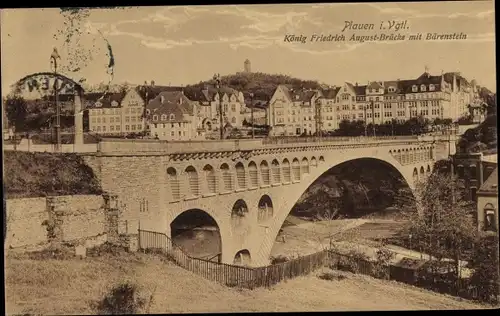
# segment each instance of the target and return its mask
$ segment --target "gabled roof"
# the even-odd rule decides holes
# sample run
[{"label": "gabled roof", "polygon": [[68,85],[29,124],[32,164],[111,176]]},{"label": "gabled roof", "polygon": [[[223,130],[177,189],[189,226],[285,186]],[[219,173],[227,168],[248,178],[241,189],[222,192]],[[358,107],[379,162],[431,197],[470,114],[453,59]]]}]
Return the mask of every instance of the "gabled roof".
[{"label": "gabled roof", "polygon": [[377,81],[373,81],[368,84],[366,88],[371,89],[382,89],[384,88],[383,83]]},{"label": "gabled roof", "polygon": [[312,98],[316,95],[317,91],[313,90],[298,89],[296,90],[290,90],[289,92],[291,97],[294,102],[310,102]]},{"label": "gabled roof", "polygon": [[[86,105],[86,107],[104,108],[114,108],[121,107],[121,102],[125,96],[127,92],[123,91],[121,92],[110,93],[108,92],[104,93],[100,92],[84,94],[84,102]],[[95,107],[95,104],[99,101],[102,106]],[[112,106],[113,101],[117,101],[117,106]]]},{"label": "gabled roof", "polygon": [[340,87],[332,87],[334,88],[330,88],[322,89],[321,92],[323,96],[323,98],[328,99],[335,99],[337,95],[340,90]]},{"label": "gabled roof", "polygon": [[206,86],[202,88],[191,88],[185,89],[185,93],[189,98],[190,100],[204,102],[211,101],[215,101],[215,97],[219,92],[219,98],[225,94],[229,96],[229,97],[233,95],[239,98],[239,91],[229,87],[223,86],[217,89],[216,87],[212,86]]},{"label": "gabled roof", "polygon": [[495,168],[495,169],[486,180],[480,188],[477,193],[480,194],[497,194],[498,196],[498,168]]},{"label": "gabled roof", "polygon": [[[384,84],[385,89],[384,92],[386,94],[398,94],[402,92],[400,81],[396,80],[397,81],[385,81]],[[391,92],[388,89],[392,87],[396,88],[395,91]]]},{"label": "gabled roof", "polygon": [[[166,123],[183,122],[187,122],[184,116],[188,111],[180,104],[169,100],[164,102],[161,106],[157,107],[148,108],[149,112],[148,117],[150,120],[154,115],[158,115],[158,119],[153,122]],[[173,120],[170,119],[172,114],[175,116]],[[166,115],[163,120],[162,115]]]},{"label": "gabled roof", "polygon": [[187,98],[182,91],[163,91],[157,95],[154,99],[149,101],[146,108],[153,112],[153,110],[161,108],[169,104],[178,104],[183,112],[190,115],[194,115],[194,102]]},{"label": "gabled roof", "polygon": [[445,81],[451,84],[453,83],[453,77],[455,74],[455,79],[456,77],[458,87],[462,88],[464,87],[468,87],[471,85],[460,73],[456,72],[448,72],[443,74]]},{"label": "gabled roof", "polygon": [[[174,86],[148,85],[140,85],[135,88],[138,93],[141,97],[141,98],[147,102],[153,99],[162,92],[169,91],[182,91],[183,89],[182,87]],[[147,101],[146,99],[147,96]]]}]

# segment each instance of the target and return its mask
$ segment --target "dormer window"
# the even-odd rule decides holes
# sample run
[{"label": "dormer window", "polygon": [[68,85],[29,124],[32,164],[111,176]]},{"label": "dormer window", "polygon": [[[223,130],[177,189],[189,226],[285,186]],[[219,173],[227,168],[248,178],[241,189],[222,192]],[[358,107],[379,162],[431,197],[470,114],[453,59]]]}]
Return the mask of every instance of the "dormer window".
[{"label": "dormer window", "polygon": [[417,92],[418,91],[418,87],[415,85],[413,85],[412,88],[412,92]]},{"label": "dormer window", "polygon": [[173,120],[175,120],[175,115],[174,114],[170,114],[170,118],[171,122]]},{"label": "dormer window", "polygon": [[395,87],[389,87],[388,90],[390,92],[395,92],[396,91]]},{"label": "dormer window", "polygon": [[149,115],[150,115],[150,110],[148,109],[146,109],[146,114]]},{"label": "dormer window", "polygon": [[421,85],[420,89],[421,87],[421,91],[426,91],[426,86],[425,85]]},{"label": "dormer window", "polygon": [[97,107],[102,107],[102,103],[100,102],[96,102],[95,105]]},{"label": "dormer window", "polygon": [[166,116],[167,117],[164,113],[161,117],[162,122],[163,121],[166,120]]},{"label": "dormer window", "polygon": [[156,121],[158,120],[158,115],[153,115],[153,120]]},{"label": "dormer window", "polygon": [[429,91],[435,91],[435,86],[432,84],[430,84],[429,89]]},{"label": "dormer window", "polygon": [[299,100],[300,96],[298,95],[296,95],[296,100]]}]

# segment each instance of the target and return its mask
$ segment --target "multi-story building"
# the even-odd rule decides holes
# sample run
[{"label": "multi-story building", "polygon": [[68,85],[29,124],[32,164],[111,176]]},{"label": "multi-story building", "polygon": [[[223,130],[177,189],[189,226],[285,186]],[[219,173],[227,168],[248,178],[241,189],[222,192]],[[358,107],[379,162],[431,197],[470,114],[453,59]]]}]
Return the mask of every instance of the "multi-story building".
[{"label": "multi-story building", "polygon": [[300,89],[294,89],[286,85],[279,85],[276,89],[269,103],[267,114],[267,124],[272,127],[271,136],[280,136],[303,135],[301,134],[311,135],[315,133],[317,126],[315,117],[316,115],[316,106],[317,102],[322,96],[320,91]]},{"label": "multi-story building", "polygon": [[197,130],[197,115],[199,106],[198,102],[194,102],[190,100],[184,95],[182,91],[165,91],[159,93],[152,101],[151,99],[146,107],[147,128],[151,136],[163,140],[192,140],[202,138],[201,132]]},{"label": "multi-story building", "polygon": [[496,167],[495,170],[491,173],[487,179],[480,188],[477,194],[477,221],[479,230],[488,231],[498,232],[498,171]]},{"label": "multi-story building", "polygon": [[[292,135],[303,134],[297,132],[291,133],[291,124],[296,132],[300,124],[303,130],[310,123],[293,121],[293,116],[290,112],[296,112],[297,101],[312,104],[311,99],[319,100],[320,107],[312,118],[320,122],[313,122],[310,126],[321,126],[322,131],[337,129],[342,121],[363,121],[369,124],[381,124],[390,122],[394,120],[405,121],[414,117],[421,116],[430,120],[450,118],[454,121],[469,114],[471,104],[478,101],[478,88],[474,80],[470,84],[458,73],[448,73],[437,76],[433,76],[426,71],[416,79],[409,80],[377,81],[369,82],[365,85],[353,84],[346,82],[343,86],[318,90],[316,94],[310,91],[305,100],[291,89],[284,85],[278,86],[270,102],[268,113],[268,122],[273,128],[275,134],[284,135]],[[314,133],[315,128],[308,130]]]},{"label": "multi-story building", "polygon": [[197,126],[207,131],[211,131],[219,128],[220,124],[219,107],[222,106],[223,120],[224,127],[228,124],[234,127],[241,128],[244,119],[242,114],[245,109],[245,101],[243,93],[234,89],[224,86],[218,89],[211,86],[205,85],[201,90],[191,89],[183,91],[189,99],[198,103],[199,107],[197,114]]},{"label": "multi-story building", "polygon": [[466,192],[466,199],[473,201],[477,201],[477,194],[478,190],[483,184],[485,180],[490,177],[493,172],[497,167],[496,155],[492,155],[486,156],[481,153],[457,153],[452,156],[453,171],[457,176],[458,178],[463,180]]},{"label": "multi-story building", "polygon": [[85,108],[88,108],[89,118],[89,130],[94,133],[108,135],[125,134],[142,132],[145,130],[144,113],[144,101],[138,92],[136,87],[124,92],[112,93],[89,93],[84,96],[84,102]]},{"label": "multi-story building", "polygon": [[317,129],[320,129],[322,131],[331,131],[335,129],[338,125],[336,115],[335,116],[336,110],[335,108],[337,95],[341,89],[340,87],[334,87],[336,86],[320,90],[321,96],[319,99],[321,104],[321,106],[316,107],[316,118],[319,118],[319,122],[317,122]]}]

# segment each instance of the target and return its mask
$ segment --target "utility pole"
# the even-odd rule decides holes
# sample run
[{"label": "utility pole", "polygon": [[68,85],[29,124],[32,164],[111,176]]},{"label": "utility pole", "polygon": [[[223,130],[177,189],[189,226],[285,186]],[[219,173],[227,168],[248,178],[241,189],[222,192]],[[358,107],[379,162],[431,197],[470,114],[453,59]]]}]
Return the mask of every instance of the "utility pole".
[{"label": "utility pole", "polygon": [[375,112],[375,109],[373,100],[371,100],[372,113],[373,131],[373,136],[376,137],[375,126],[375,114],[374,116]]},{"label": "utility pole", "polygon": [[363,107],[364,111],[364,136],[367,137],[367,106],[369,105],[365,104],[364,105]]},{"label": "utility pole", "polygon": [[213,79],[215,80],[216,84],[216,86],[217,94],[219,98],[218,103],[219,101],[219,106],[220,126],[220,138],[222,141],[224,137],[223,124],[223,112],[222,101],[220,98],[220,82],[221,82],[220,78],[220,74],[214,74]]},{"label": "utility pole", "polygon": [[251,114],[251,124],[252,140],[255,136],[254,129],[254,105],[253,103],[254,93],[251,92],[250,95]]},{"label": "utility pole", "polygon": [[322,128],[323,124],[322,119],[322,105],[321,100],[318,96],[318,99],[315,100],[316,111],[316,133],[319,137],[320,142],[322,138]]},{"label": "utility pole", "polygon": [[57,71],[57,59],[60,58],[56,48],[54,48],[53,52],[50,58],[54,65],[54,99],[56,110],[56,122],[55,126],[56,132],[56,139],[57,143],[56,147],[56,151],[59,152],[61,151],[61,143],[60,122],[60,108],[58,102]]}]

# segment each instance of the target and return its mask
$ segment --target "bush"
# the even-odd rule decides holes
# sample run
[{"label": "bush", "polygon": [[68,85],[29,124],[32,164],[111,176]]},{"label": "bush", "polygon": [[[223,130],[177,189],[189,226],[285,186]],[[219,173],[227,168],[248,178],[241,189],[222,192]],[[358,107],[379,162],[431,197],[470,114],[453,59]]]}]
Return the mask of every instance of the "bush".
[{"label": "bush", "polygon": [[332,281],[340,281],[346,278],[346,276],[329,272],[325,272],[327,273],[323,273],[317,277],[323,280]]},{"label": "bush", "polygon": [[276,264],[283,263],[289,261],[289,259],[287,257],[283,256],[275,256],[277,257],[273,257],[269,258],[271,259],[271,264]]},{"label": "bush", "polygon": [[146,306],[146,301],[138,296],[137,286],[133,284],[129,283],[124,283],[113,287],[109,293],[97,304],[97,310],[99,314],[110,315],[137,314]]},{"label": "bush", "polygon": [[51,259],[62,260],[66,260],[70,259],[74,257],[74,250],[70,247],[62,245],[57,247],[51,247],[39,251],[35,251],[27,253],[28,257],[32,260],[46,260]]},{"label": "bush", "polygon": [[367,255],[359,251],[352,249],[345,255],[342,255],[338,263],[338,269],[340,270],[347,271],[353,273],[358,273],[360,272],[361,264],[363,264],[363,262],[369,262],[368,259]]},{"label": "bush", "polygon": [[112,244],[108,242],[106,242],[102,244],[101,245],[90,248],[87,251],[87,256],[92,257],[97,257],[101,256],[105,254],[110,254],[114,256],[118,256],[122,254],[128,250],[124,247]]},{"label": "bush", "polygon": [[98,179],[89,165],[87,165],[82,157],[73,153],[53,153],[9,151],[4,151],[4,185],[6,198],[16,198],[39,197],[50,195],[98,194],[102,194],[102,190]]},{"label": "bush", "polygon": [[384,247],[381,248],[376,251],[376,260],[374,266],[374,276],[378,278],[387,279],[389,278],[389,266],[391,262],[395,255],[393,252],[388,249]]}]

